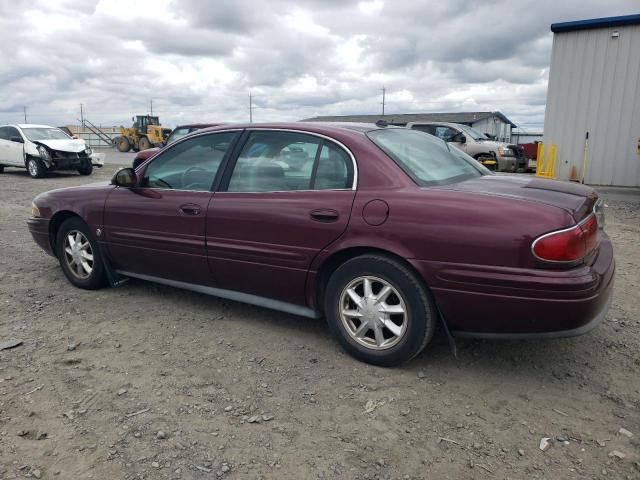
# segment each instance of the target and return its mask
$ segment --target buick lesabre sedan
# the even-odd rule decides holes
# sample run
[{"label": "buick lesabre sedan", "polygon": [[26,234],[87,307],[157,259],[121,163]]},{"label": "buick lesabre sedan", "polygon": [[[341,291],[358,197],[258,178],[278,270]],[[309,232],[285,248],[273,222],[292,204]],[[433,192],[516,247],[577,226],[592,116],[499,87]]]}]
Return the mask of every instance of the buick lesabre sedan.
[{"label": "buick lesabre sedan", "polygon": [[289,123],[225,126],[198,131],[178,141],[135,169],[121,169],[110,182],[51,191],[35,197],[29,226],[36,243],[58,259],[69,282],[81,288],[94,289],[132,277],[310,317],[324,316],[341,345],[356,358],[378,365],[393,366],[417,356],[431,340],[437,323],[442,322],[453,335],[508,338],[576,336],[595,327],[605,317],[612,293],[614,270],[613,248],[605,231],[602,204],[594,190],[585,186],[533,178],[492,174],[475,160],[439,139],[410,129],[369,125]]}]

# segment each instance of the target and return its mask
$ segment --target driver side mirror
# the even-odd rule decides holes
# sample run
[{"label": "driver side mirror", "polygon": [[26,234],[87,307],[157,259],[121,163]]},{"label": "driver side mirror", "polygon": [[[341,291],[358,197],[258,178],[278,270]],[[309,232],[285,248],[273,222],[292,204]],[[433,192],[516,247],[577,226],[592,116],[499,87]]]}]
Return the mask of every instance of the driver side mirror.
[{"label": "driver side mirror", "polygon": [[458,140],[461,144],[465,144],[467,140],[465,135],[463,134],[461,134],[457,136]]},{"label": "driver side mirror", "polygon": [[111,183],[113,185],[122,187],[127,188],[132,188],[137,186],[138,180],[137,176],[133,168],[124,168],[117,171],[112,178]]},{"label": "driver side mirror", "polygon": [[13,142],[20,143],[24,143],[24,140],[19,136],[12,136],[11,138],[10,136],[10,141]]}]

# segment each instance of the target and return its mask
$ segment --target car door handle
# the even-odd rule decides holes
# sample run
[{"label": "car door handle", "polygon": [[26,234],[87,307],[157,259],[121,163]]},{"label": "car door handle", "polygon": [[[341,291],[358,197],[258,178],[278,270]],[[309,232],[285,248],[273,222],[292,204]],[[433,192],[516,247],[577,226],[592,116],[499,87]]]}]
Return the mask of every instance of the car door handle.
[{"label": "car door handle", "polygon": [[182,214],[182,215],[186,215],[195,216],[200,214],[201,208],[199,205],[193,204],[185,204],[180,207],[178,212]]},{"label": "car door handle", "polygon": [[313,220],[321,222],[333,222],[337,221],[339,217],[339,213],[335,210],[329,209],[318,209],[310,212],[310,215]]}]

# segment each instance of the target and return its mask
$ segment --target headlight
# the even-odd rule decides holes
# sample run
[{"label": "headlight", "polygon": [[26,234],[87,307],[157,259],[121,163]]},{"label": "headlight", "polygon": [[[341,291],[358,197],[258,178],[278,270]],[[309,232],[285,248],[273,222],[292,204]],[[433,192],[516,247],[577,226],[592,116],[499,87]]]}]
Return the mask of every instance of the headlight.
[{"label": "headlight", "polygon": [[513,150],[509,148],[500,146],[499,148],[498,146],[498,153],[502,156],[515,156],[515,154]]},{"label": "headlight", "polygon": [[31,213],[32,217],[36,218],[40,218],[41,216],[39,209],[35,204],[36,203],[32,203],[31,206]]}]

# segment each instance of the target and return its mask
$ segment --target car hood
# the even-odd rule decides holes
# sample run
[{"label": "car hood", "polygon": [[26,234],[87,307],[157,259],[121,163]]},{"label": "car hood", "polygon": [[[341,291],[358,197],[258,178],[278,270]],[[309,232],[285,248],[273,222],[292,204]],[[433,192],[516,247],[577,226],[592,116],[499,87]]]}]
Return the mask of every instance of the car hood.
[{"label": "car hood", "polygon": [[478,140],[477,142],[482,145],[486,145],[487,146],[496,148],[501,146],[503,147],[507,147],[507,143],[491,140]]},{"label": "car hood", "polygon": [[33,142],[37,144],[42,144],[48,147],[53,150],[67,152],[76,153],[84,151],[87,147],[85,141],[80,139],[59,139],[55,140],[38,140]]},{"label": "car hood", "polygon": [[157,147],[153,147],[148,149],[140,151],[136,155],[135,160],[145,160],[156,154],[161,149]]},{"label": "car hood", "polygon": [[580,184],[525,176],[505,175],[496,174],[487,175],[458,183],[443,188],[460,191],[484,194],[534,202],[558,207],[570,213],[576,221],[580,221],[591,212],[598,197],[597,192],[592,188]]}]

